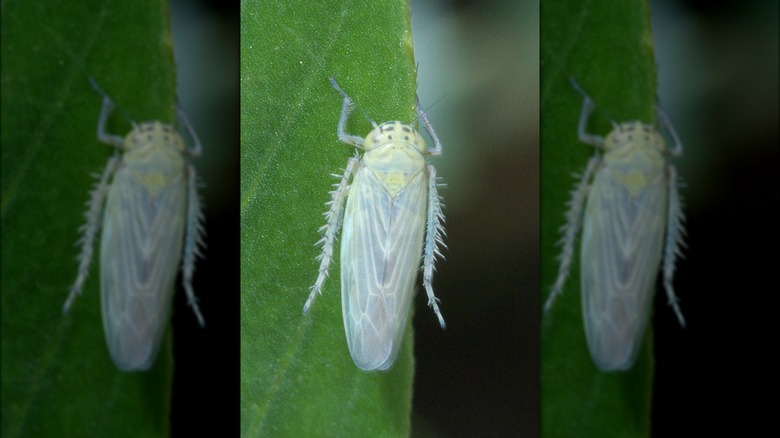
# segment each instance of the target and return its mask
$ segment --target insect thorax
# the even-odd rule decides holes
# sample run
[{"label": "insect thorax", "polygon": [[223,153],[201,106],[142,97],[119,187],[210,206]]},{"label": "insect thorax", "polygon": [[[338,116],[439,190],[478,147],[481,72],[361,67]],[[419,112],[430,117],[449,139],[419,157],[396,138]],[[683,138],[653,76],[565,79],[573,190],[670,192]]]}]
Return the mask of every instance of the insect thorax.
[{"label": "insect thorax", "polygon": [[396,121],[384,123],[373,130],[365,139],[363,161],[366,167],[373,172],[391,196],[395,196],[426,168],[424,154],[426,150],[425,142],[416,130],[410,126]]},{"label": "insect thorax", "polygon": [[639,194],[643,189],[663,175],[665,164],[663,154],[666,149],[666,143],[662,136],[652,126],[636,121],[622,123],[609,134],[605,142],[605,150],[604,161],[611,174],[627,189],[632,196]]},{"label": "insect thorax", "polygon": [[183,176],[185,165],[184,152],[185,148],[183,139],[171,126],[156,121],[154,122],[146,122],[136,126],[126,137],[124,141],[125,153],[122,159],[123,164],[146,189],[149,195],[153,197],[160,193],[164,187]]}]

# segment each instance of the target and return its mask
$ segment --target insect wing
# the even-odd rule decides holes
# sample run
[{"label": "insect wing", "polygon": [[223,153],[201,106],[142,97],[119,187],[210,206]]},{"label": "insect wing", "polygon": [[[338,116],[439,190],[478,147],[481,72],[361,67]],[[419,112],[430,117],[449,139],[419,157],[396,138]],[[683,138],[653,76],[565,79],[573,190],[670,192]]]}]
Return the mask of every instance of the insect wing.
[{"label": "insect wing", "polygon": [[174,284],[180,264],[186,201],[186,179],[184,171],[172,174],[162,186],[152,190],[148,181],[143,181],[136,170],[124,164],[117,172],[108,196],[104,221],[101,249],[101,296],[104,330],[110,353],[117,367],[125,371],[146,370],[153,364],[167,325]]},{"label": "insect wing", "polygon": [[421,171],[396,196],[391,197],[375,174],[362,163],[355,175],[346,204],[342,238],[341,261],[342,301],[344,323],[350,352],[356,365],[363,370],[388,369],[394,364],[401,347],[421,259],[427,199],[426,170]]},{"label": "insect wing", "polygon": [[611,167],[604,167],[596,173],[590,192],[585,216],[581,258],[581,275],[583,318],[590,352],[595,363],[602,370],[626,370],[632,366],[642,342],[648,318],[661,256],[666,205],[666,182],[663,171],[652,174],[646,186],[633,195],[619,180]]}]

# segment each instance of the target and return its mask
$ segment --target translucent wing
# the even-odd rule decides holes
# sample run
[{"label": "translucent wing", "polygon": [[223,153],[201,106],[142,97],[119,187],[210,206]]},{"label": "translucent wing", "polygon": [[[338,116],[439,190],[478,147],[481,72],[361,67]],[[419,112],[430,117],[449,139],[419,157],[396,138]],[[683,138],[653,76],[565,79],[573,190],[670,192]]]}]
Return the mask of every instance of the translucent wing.
[{"label": "translucent wing", "polygon": [[341,258],[342,308],[349,349],[356,365],[363,370],[388,369],[393,365],[400,350],[421,260],[427,197],[427,182],[425,169],[417,174],[406,187],[392,198],[374,174],[362,162],[352,183],[346,206],[343,228]]},{"label": "translucent wing", "polygon": [[124,166],[117,171],[108,197],[102,235],[101,260],[101,294],[104,331],[111,356],[118,368],[125,371],[148,369],[154,362],[167,324],[175,281],[180,263],[187,192],[186,178],[183,170],[165,176],[165,184],[154,184],[160,180],[146,179],[134,168]]},{"label": "translucent wing", "polygon": [[666,209],[666,182],[663,171],[646,174],[648,183],[633,196],[615,174],[612,167],[605,167],[596,174],[589,196],[584,224],[581,263],[583,317],[590,352],[595,363],[602,370],[624,370],[631,367],[641,345],[650,309],[663,246],[664,221]]}]

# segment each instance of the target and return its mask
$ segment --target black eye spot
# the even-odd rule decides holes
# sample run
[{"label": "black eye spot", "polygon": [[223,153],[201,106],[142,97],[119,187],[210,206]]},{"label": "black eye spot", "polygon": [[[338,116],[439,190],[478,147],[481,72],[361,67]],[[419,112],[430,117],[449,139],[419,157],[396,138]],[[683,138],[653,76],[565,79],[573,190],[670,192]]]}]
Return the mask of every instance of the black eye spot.
[{"label": "black eye spot", "polygon": [[147,140],[150,141],[152,140],[152,135],[150,134],[147,135]]},{"label": "black eye spot", "polygon": [[650,142],[650,138],[649,135],[645,135],[644,138],[645,142],[649,142],[648,143]]},{"label": "black eye spot", "polygon": [[388,140],[392,140],[392,135],[388,135]]},{"label": "black eye spot", "polygon": [[407,141],[409,141],[409,136],[407,135],[408,136],[404,136],[404,139]]},{"label": "black eye spot", "polygon": [[629,134],[628,136],[628,140],[633,140],[633,135]]}]

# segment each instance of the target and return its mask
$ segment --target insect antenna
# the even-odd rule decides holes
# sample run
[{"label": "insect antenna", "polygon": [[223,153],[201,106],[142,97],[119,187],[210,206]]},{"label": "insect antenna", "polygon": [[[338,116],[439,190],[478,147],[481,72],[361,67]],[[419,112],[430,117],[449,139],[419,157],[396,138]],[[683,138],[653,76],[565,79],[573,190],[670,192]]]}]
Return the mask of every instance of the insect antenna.
[{"label": "insect antenna", "polygon": [[[448,93],[441,97],[428,107],[424,109],[421,108],[420,112],[423,114],[428,115],[433,108],[440,103],[446,98],[453,93],[453,90],[452,90],[448,92]],[[418,99],[418,107],[419,105],[419,97]]]}]

